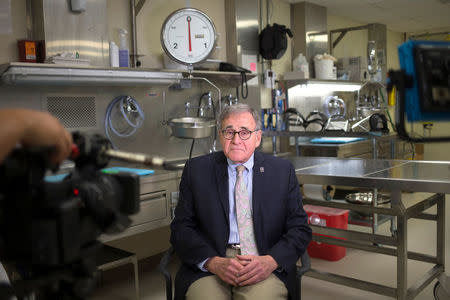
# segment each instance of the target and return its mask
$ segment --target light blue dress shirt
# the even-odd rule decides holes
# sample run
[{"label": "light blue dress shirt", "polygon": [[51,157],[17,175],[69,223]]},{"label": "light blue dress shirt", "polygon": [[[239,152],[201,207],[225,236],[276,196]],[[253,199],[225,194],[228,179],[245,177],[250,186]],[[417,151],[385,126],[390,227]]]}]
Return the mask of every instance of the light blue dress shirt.
[{"label": "light blue dress shirt", "polygon": [[[229,244],[239,244],[239,234],[237,222],[237,218],[235,202],[235,187],[237,172],[236,167],[241,164],[236,164],[227,158],[228,166],[228,177],[229,213],[230,233],[228,241]],[[250,207],[252,207],[252,185],[253,172],[254,160],[254,153],[248,160],[248,161],[243,164],[246,168],[243,173],[244,181],[246,183],[248,195],[249,195]],[[207,272],[207,270],[203,267],[208,258],[207,258],[201,262],[197,265],[202,271]]]}]

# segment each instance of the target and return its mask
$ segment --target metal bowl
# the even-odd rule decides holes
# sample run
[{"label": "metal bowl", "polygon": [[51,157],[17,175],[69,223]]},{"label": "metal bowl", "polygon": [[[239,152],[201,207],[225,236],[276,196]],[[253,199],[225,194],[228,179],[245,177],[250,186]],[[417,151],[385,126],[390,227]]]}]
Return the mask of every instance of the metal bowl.
[{"label": "metal bowl", "polygon": [[[359,204],[371,204],[373,200],[373,193],[371,192],[364,192],[360,193],[354,193],[346,195],[345,200],[350,203]],[[381,204],[388,203],[390,200],[389,196],[382,194],[378,193],[378,195],[377,204]]]},{"label": "metal bowl", "polygon": [[181,118],[174,118],[169,120],[168,125],[171,127],[173,135],[180,138],[190,138],[188,139],[197,138],[203,138],[211,136],[214,131],[216,125],[216,121],[212,118],[196,117],[183,117]]}]

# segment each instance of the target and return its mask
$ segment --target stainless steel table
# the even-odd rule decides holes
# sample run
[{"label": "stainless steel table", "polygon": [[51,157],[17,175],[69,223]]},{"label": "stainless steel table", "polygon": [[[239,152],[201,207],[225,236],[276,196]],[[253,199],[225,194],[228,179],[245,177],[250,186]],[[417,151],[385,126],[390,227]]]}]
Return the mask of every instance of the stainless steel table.
[{"label": "stainless steel table", "polygon": [[[330,236],[346,238],[346,240],[336,239],[324,236],[314,235],[313,240],[397,257],[397,284],[395,288],[354,278],[328,273],[313,269],[304,275],[400,299],[412,299],[416,296],[430,283],[444,273],[445,259],[445,194],[450,194],[450,162],[413,161],[393,160],[353,159],[302,157],[290,157],[289,160],[293,163],[300,183],[305,184],[335,185],[388,190],[391,192],[391,204],[366,206],[338,201],[329,201],[310,199],[304,199],[304,203],[351,210],[359,212],[381,214],[391,216],[395,225],[391,236],[374,233],[366,233],[353,230],[347,230],[311,225],[313,232]],[[436,222],[437,230],[437,236],[436,255],[428,255],[416,252],[408,251],[407,244],[408,219],[417,218]],[[422,278],[409,287],[407,285],[407,263],[408,259],[429,263],[433,266]],[[402,198],[402,191],[434,193],[433,195],[410,205]],[[437,206],[436,214],[425,213],[425,210],[435,205]]]}]

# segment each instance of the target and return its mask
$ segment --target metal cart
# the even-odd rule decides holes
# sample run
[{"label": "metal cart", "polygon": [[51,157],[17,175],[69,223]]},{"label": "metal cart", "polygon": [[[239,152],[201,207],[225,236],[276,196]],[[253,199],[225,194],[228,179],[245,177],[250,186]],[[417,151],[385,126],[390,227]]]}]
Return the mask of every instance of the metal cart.
[{"label": "metal cart", "polygon": [[[311,225],[314,233],[343,238],[337,239],[319,235],[314,235],[313,239],[320,242],[358,249],[397,257],[397,283],[395,288],[358,279],[325,272],[313,269],[305,275],[311,277],[372,292],[399,299],[412,299],[416,296],[429,284],[435,279],[444,274],[445,258],[445,194],[450,194],[450,162],[413,161],[399,160],[351,159],[304,157],[290,157],[289,159],[294,165],[300,183],[305,184],[336,185],[389,190],[391,194],[391,205],[382,205],[365,206],[339,201],[329,201],[309,199],[304,199],[304,203],[309,204],[345,209],[366,213],[373,213],[392,216],[391,236],[374,233],[366,233],[353,230],[347,230]],[[415,218],[436,222],[437,230],[436,256],[416,252],[408,251],[407,246],[408,219]],[[410,287],[407,286],[407,259],[415,260],[432,264],[432,268]],[[432,195],[409,206],[405,206],[402,191],[432,193]],[[424,211],[436,204],[436,215]]]}]

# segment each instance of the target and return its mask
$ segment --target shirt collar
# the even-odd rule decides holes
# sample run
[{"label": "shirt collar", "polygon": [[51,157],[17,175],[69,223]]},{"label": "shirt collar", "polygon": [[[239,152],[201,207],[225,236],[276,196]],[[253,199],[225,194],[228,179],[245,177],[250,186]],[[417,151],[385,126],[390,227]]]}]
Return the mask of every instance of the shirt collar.
[{"label": "shirt collar", "polygon": [[228,158],[227,159],[228,165],[234,172],[238,165],[243,165],[245,166],[247,170],[252,170],[252,169],[254,165],[254,152],[249,159],[244,163],[243,164],[239,163],[235,163]]}]

